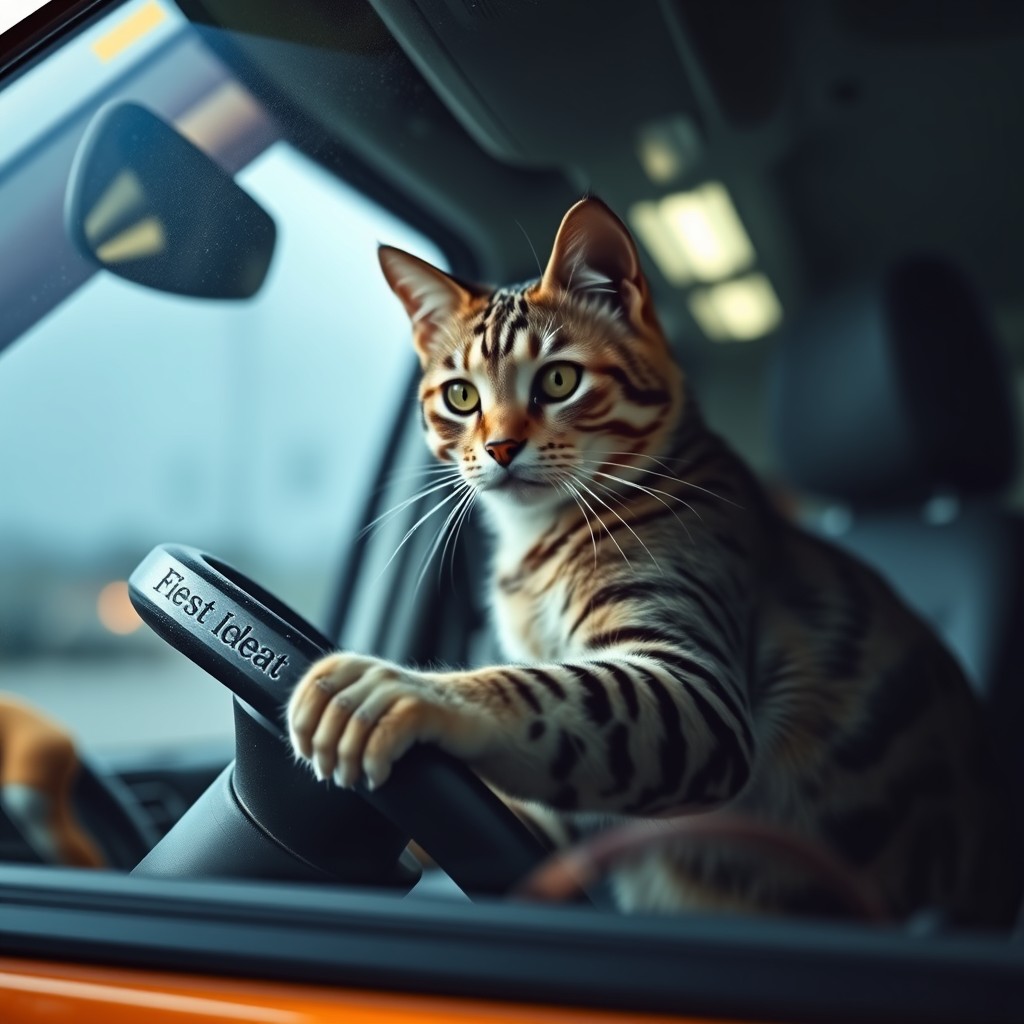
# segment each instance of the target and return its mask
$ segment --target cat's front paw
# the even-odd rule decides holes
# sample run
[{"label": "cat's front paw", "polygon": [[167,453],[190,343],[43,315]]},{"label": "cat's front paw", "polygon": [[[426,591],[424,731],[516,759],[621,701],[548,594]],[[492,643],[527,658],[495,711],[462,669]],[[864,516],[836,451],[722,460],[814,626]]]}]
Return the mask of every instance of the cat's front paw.
[{"label": "cat's front paw", "polygon": [[415,742],[434,741],[452,749],[451,740],[464,732],[461,709],[427,675],[412,672],[376,658],[340,652],[317,661],[299,682],[289,702],[288,721],[291,742],[296,753],[311,764],[318,779],[333,777],[338,786],[351,787],[364,775],[370,789],[382,784],[390,775],[392,766]]}]

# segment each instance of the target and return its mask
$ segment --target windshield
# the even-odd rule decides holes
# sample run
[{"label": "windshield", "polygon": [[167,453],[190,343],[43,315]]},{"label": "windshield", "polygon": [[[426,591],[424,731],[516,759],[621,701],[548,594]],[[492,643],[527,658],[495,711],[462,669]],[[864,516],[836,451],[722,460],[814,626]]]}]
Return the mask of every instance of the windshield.
[{"label": "windshield", "polygon": [[[95,753],[209,741],[230,752],[231,718],[227,691],[141,626],[127,599],[126,576],[155,543],[173,541],[196,546],[238,566],[322,626],[396,416],[403,407],[414,362],[404,315],[380,277],[375,246],[384,240],[444,265],[437,246],[289,145],[267,113],[202,45],[176,7],[153,0],[137,0],[119,7],[0,91],[0,349],[0,501],[0,682],[55,715]],[[251,301],[196,299],[160,293],[97,270],[72,250],[60,221],[71,160],[86,124],[99,106],[119,99],[140,102],[201,142],[275,221],[278,240],[265,284]]]}]

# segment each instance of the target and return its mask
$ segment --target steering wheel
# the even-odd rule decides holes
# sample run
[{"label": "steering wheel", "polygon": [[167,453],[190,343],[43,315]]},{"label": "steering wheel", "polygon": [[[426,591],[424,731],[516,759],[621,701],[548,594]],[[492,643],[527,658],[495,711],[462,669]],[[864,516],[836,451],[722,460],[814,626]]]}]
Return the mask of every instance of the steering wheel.
[{"label": "steering wheel", "polygon": [[334,646],[298,614],[246,576],[217,559],[184,545],[162,544],[153,549],[132,574],[128,587],[134,608],[156,633],[234,692],[236,758],[134,870],[135,874],[165,877],[248,877],[334,881],[410,888],[420,874],[412,858],[402,853],[412,839],[470,896],[506,894],[550,852],[468,767],[433,746],[415,746],[397,763],[388,781],[371,793],[363,787],[351,792],[319,781],[294,758],[285,738],[283,715],[287,699],[309,664]]}]

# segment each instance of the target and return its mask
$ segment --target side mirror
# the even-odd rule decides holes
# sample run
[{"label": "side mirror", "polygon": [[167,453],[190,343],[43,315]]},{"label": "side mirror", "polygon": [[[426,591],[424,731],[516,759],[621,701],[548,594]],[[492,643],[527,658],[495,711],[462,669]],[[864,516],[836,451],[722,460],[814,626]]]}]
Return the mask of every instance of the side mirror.
[{"label": "side mirror", "polygon": [[65,199],[65,226],[75,247],[88,260],[125,279],[162,291],[202,298],[239,299],[253,296],[265,280],[277,234],[273,220],[221,167],[148,109],[132,103],[118,103],[99,110],[82,138],[71,169]]}]

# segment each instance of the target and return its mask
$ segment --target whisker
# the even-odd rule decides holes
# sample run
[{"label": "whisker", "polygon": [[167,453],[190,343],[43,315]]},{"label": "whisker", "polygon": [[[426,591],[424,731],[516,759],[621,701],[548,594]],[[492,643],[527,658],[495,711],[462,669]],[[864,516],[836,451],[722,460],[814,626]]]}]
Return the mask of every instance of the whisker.
[{"label": "whisker", "polygon": [[[653,497],[666,507],[674,516],[683,528],[690,542],[693,543],[693,538],[686,524],[674,509],[659,495],[663,494],[681,503],[703,521],[701,516],[686,502],[674,495],[654,488],[649,488],[639,484],[613,476],[607,473],[595,472],[595,476],[601,476],[638,489]],[[596,486],[608,487],[608,485],[601,485],[594,481]]]},{"label": "whisker", "polygon": [[[620,468],[631,468],[643,473],[663,478],[700,491],[739,509],[743,509],[742,505],[728,498],[702,486],[672,475],[658,472],[640,466],[624,467],[618,464],[605,462],[606,465],[616,466]],[[582,460],[580,461],[591,463],[597,462],[597,460]],[[624,453],[607,453],[611,454],[626,454]]]},{"label": "whisker", "polygon": [[459,495],[459,490],[456,491],[444,498],[436,504],[426,513],[408,530],[399,543],[395,551],[381,570],[376,579],[379,579],[387,569],[402,548],[419,527],[429,518]]},{"label": "whisker", "polygon": [[396,471],[395,476],[387,480],[382,487],[380,491],[389,490],[408,491],[413,487],[427,487],[447,480],[456,481],[464,476],[458,469],[440,473],[430,472],[402,475],[403,471]]},{"label": "whisker", "polygon": [[703,518],[695,508],[679,496],[666,491],[623,478],[607,473],[595,470],[594,475],[613,480],[621,484],[639,489],[652,496],[661,495],[672,499],[681,504],[703,522]]},{"label": "whisker", "polygon": [[634,457],[640,457],[650,459],[668,468],[667,463],[671,462],[687,464],[694,462],[693,458],[671,457],[664,458],[656,456],[643,452],[610,451],[605,454]]},{"label": "whisker", "polygon": [[470,499],[456,523],[453,532],[449,534],[449,538],[442,553],[439,568],[439,579],[443,568],[443,564],[449,541],[452,541],[452,553],[450,561],[450,580],[452,588],[456,587],[454,576],[454,561],[460,532],[474,505],[479,496],[479,491],[474,489]]},{"label": "whisker", "polygon": [[452,465],[440,465],[434,464],[396,470],[387,475],[387,483],[395,482],[404,479],[410,479],[421,476],[434,476],[445,473],[455,475],[461,472],[458,466]]},{"label": "whisker", "polygon": [[398,469],[388,474],[374,491],[374,495],[381,495],[391,489],[412,484],[427,484],[439,481],[447,476],[453,479],[461,475],[460,471],[458,466],[426,466],[415,468]]},{"label": "whisker", "polygon": [[743,509],[743,506],[732,500],[705,487],[677,477],[641,468],[641,472],[667,479],[699,491],[726,503],[738,509]]},{"label": "whisker", "polygon": [[457,544],[458,533],[479,493],[475,488],[471,488],[469,492],[457,505],[451,515],[451,526],[445,539],[439,560],[437,582],[440,591],[444,563],[450,543],[453,545],[450,563],[450,578],[453,589],[455,587],[454,572],[455,545]]},{"label": "whisker", "polygon": [[425,488],[382,513],[362,529],[357,536],[357,540],[369,533],[386,519],[393,517],[411,504],[443,488],[453,486],[455,481],[446,478],[440,482],[432,482]]},{"label": "whisker", "polygon": [[601,525],[620,553],[627,565],[631,567],[631,563],[623,550],[616,540],[601,516],[593,508],[579,492],[576,486],[582,486],[586,489],[576,478],[573,478],[573,483],[569,485],[577,495],[581,501]]},{"label": "whisker", "polygon": [[629,510],[629,503],[609,485],[601,483],[590,477],[590,483],[604,492],[607,498],[613,500],[618,507]]},{"label": "whisker", "polygon": [[449,512],[441,526],[429,551],[422,561],[421,566],[414,589],[414,595],[421,584],[430,564],[448,529],[471,495],[471,491],[466,483],[466,488],[462,493],[461,498]]},{"label": "whisker", "polygon": [[627,521],[620,516],[616,511],[588,487],[579,480],[575,478],[575,483],[586,491],[616,516],[633,535],[644,549],[660,572],[662,571],[659,564],[642,539]]},{"label": "whisker", "polygon": [[594,559],[594,566],[596,569],[597,563],[597,544],[593,529],[582,505],[566,481],[563,480],[559,482],[565,487],[566,492],[575,502],[581,513],[582,518],[590,533],[592,540]]}]

